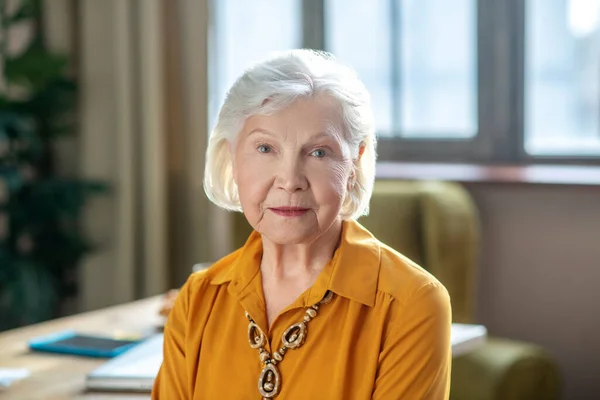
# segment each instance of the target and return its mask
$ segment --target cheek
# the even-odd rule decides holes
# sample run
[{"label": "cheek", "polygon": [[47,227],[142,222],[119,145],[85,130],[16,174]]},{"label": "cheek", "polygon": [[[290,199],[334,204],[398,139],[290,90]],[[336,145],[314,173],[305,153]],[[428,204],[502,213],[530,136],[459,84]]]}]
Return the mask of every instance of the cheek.
[{"label": "cheek", "polygon": [[311,168],[311,178],[313,192],[317,200],[320,199],[327,200],[326,203],[331,203],[342,202],[344,197],[346,194],[349,171],[349,167],[345,163],[335,162],[324,166],[322,165],[318,165]]},{"label": "cheek", "polygon": [[256,206],[263,202],[271,184],[271,179],[264,165],[251,157],[242,157],[237,157],[236,171],[238,190],[243,209],[247,209]]}]

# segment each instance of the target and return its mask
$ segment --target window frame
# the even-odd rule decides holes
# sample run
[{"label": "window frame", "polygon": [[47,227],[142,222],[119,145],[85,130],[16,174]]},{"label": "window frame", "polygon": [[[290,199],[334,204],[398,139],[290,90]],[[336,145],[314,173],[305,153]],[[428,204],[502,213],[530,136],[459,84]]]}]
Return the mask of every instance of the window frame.
[{"label": "window frame", "polygon": [[[468,162],[482,164],[528,164],[541,163],[564,164],[600,164],[600,155],[568,155],[564,156],[550,155],[530,155],[525,150],[524,141],[525,27],[526,0],[476,0],[477,30],[476,46],[477,50],[477,105],[478,133],[471,139],[424,139],[380,136],[378,140],[378,158],[382,161],[435,162]],[[326,50],[326,8],[323,0],[304,0],[302,13],[303,47]],[[397,0],[390,0],[392,8],[398,6]]]}]

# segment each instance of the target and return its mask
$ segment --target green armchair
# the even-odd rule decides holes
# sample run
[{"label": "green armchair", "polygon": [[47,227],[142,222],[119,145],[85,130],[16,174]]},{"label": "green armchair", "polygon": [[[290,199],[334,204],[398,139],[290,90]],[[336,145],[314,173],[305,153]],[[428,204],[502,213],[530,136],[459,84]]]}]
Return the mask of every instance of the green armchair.
[{"label": "green armchair", "polygon": [[[387,180],[376,182],[372,199],[369,216],[361,218],[360,222],[379,239],[425,267],[445,285],[451,296],[454,322],[474,323],[475,287],[475,277],[479,239],[477,210],[468,194],[460,184],[445,182],[428,182]],[[543,349],[532,344],[490,337],[485,345],[470,353],[453,359],[451,389],[451,400],[555,400],[560,398],[561,386],[560,375],[556,364]],[[238,247],[243,245],[250,232],[250,228],[242,214],[237,214],[233,219],[234,244]]]},{"label": "green armchair", "polygon": [[[359,221],[379,239],[425,267],[445,285],[451,297],[454,322],[474,323],[475,282],[479,243],[479,235],[477,210],[466,190],[459,184],[447,182],[410,182],[390,180],[376,182],[369,215]],[[541,347],[527,343],[490,337],[485,345],[470,353],[453,359],[451,389],[451,400],[555,400],[561,397],[561,380],[557,365]]]}]

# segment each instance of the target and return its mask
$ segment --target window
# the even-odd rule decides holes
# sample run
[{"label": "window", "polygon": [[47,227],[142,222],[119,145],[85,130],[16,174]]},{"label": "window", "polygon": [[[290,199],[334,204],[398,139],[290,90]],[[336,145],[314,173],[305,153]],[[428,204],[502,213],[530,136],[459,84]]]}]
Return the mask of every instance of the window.
[{"label": "window", "polygon": [[325,48],[355,68],[371,92],[380,135],[414,138],[470,138],[477,134],[477,99],[476,8],[475,0],[413,0],[401,1],[379,0],[366,2],[361,0],[327,0],[326,5],[326,27]]},{"label": "window", "polygon": [[249,62],[262,58],[271,51],[301,47],[324,48],[355,68],[371,93],[379,138],[379,155],[382,160],[503,162],[574,161],[600,156],[600,0],[277,0],[225,0],[215,2],[215,69],[218,85],[213,106],[220,105],[226,90]]},{"label": "window", "polygon": [[600,128],[599,124],[600,108],[600,49],[599,34],[600,0],[528,0],[526,9],[525,124],[525,150],[531,154],[600,154]]}]

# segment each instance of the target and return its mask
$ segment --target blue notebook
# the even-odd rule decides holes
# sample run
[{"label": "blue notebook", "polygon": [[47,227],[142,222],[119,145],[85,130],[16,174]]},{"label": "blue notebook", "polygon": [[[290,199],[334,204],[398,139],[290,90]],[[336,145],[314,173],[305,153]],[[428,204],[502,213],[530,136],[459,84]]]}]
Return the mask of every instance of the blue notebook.
[{"label": "blue notebook", "polygon": [[28,344],[31,350],[56,353],[68,354],[91,357],[110,358],[120,355],[140,343],[140,340],[136,340],[118,339],[106,336],[99,336],[83,334],[71,330],[59,332],[49,335],[38,337],[31,340]]}]

